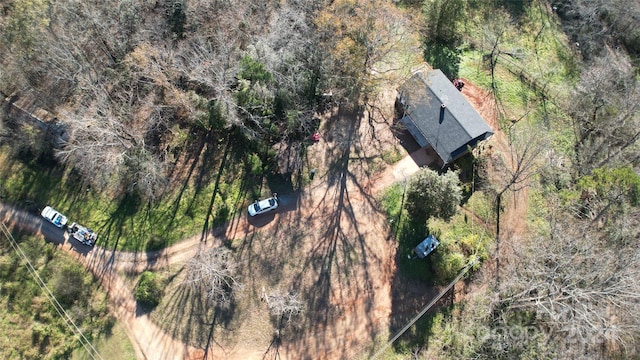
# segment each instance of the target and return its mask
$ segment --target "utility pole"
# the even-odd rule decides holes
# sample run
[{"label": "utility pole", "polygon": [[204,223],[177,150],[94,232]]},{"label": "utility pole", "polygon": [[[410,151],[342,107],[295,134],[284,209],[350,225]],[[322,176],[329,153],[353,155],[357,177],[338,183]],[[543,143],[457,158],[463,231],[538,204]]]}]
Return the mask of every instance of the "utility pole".
[{"label": "utility pole", "polygon": [[441,298],[473,267],[476,263],[478,259],[474,259],[461,270],[455,279],[450,282],[438,295],[434,298],[413,318],[386,343],[371,359],[376,359],[403,334],[412,326]]}]

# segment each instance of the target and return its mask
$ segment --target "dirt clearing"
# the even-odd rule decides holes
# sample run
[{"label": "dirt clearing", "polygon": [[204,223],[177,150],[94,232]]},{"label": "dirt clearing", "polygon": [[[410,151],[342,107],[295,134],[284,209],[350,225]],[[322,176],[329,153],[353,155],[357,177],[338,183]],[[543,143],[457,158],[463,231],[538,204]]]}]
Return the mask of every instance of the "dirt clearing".
[{"label": "dirt clearing", "polygon": [[[397,290],[392,288],[396,271],[396,242],[392,237],[385,217],[377,207],[376,194],[395,181],[403,180],[433,160],[425,150],[408,148],[395,129],[392,115],[395,92],[390,92],[378,108],[358,114],[342,110],[323,120],[320,141],[310,146],[307,158],[308,169],[317,169],[314,179],[300,191],[281,193],[282,205],[278,212],[250,220],[242,212],[225,227],[188,239],[162,251],[136,254],[110,251],[98,248],[83,252],[61,239],[65,250],[76,254],[79,260],[94,273],[109,294],[113,311],[125,327],[139,358],[154,359],[183,358],[247,359],[278,358],[287,359],[340,359],[364,357],[372,353],[374,343],[388,340],[390,329],[393,297]],[[222,245],[234,247],[241,265],[244,288],[238,291],[234,306],[221,308],[199,304],[197,296],[187,293],[179,285],[182,267],[201,247]],[[147,269],[177,272],[168,285],[163,303],[149,315],[138,307],[123,277],[124,273],[139,273]],[[307,305],[303,315],[281,324],[269,314],[263,295],[273,290],[296,291]],[[467,82],[463,93],[497,133],[486,143],[499,151],[506,151],[505,136],[499,131],[490,97]],[[504,226],[519,233],[526,205],[525,195],[505,218]],[[384,159],[403,158],[390,166]],[[425,291],[414,294],[417,300],[426,296]],[[47,238],[60,235],[44,233]]]}]

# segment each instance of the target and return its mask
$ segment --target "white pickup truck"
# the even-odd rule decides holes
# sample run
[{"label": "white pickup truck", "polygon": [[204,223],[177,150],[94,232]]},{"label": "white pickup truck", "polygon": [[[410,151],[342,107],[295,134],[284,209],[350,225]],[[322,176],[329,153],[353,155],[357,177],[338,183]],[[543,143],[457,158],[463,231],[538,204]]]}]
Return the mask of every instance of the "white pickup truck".
[{"label": "white pickup truck", "polygon": [[80,225],[74,222],[67,228],[72,237],[79,241],[81,243],[90,246],[94,246],[97,239],[97,234],[90,229]]}]

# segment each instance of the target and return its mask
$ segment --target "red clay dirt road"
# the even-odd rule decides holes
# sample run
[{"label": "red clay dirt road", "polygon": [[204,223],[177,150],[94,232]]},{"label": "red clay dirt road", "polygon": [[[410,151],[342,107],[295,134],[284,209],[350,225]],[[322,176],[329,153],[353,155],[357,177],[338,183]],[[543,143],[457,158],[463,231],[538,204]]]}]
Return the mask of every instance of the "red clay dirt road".
[{"label": "red clay dirt road", "polygon": [[[284,344],[279,353],[280,358],[299,358],[311,354],[318,359],[356,358],[373,341],[371,333],[384,338],[388,331],[392,302],[391,282],[395,271],[396,247],[384,218],[376,209],[371,196],[396,181],[403,180],[431,161],[424,150],[419,150],[379,172],[357,160],[380,156],[380,151],[391,146],[398,146],[399,142],[391,132],[392,114],[382,114],[382,120],[363,117],[349,139],[334,134],[344,134],[343,127],[355,122],[346,115],[322,127],[324,137],[312,147],[314,156],[311,160],[319,170],[315,181],[303,190],[295,207],[297,211],[285,211],[278,213],[268,223],[250,224],[244,215],[239,216],[225,227],[206,234],[204,243],[200,234],[160,251],[145,253],[129,253],[96,248],[92,249],[64,240],[69,237],[61,230],[45,222],[41,218],[0,204],[0,216],[5,222],[40,235],[72,254],[98,279],[109,296],[112,311],[125,328],[139,359],[262,359],[269,344],[239,345],[224,351],[212,348],[208,354],[171,337],[151,321],[148,315],[139,312],[130,288],[119,272],[139,273],[147,269],[162,269],[174,264],[183,264],[197,252],[199,248],[246,236],[255,230],[257,224],[261,232],[278,232],[274,225],[295,221],[309,229],[312,239],[304,244],[311,251],[317,251],[323,242],[322,236],[335,234],[336,239],[360,238],[358,245],[363,248],[355,255],[356,263],[345,276],[329,281],[329,304],[340,311],[330,322],[314,329],[305,329],[306,335],[294,344]],[[490,97],[468,82],[463,93],[497,133],[488,142],[500,151],[506,151],[506,139],[497,127],[494,110]],[[342,172],[331,173],[328,169],[337,156],[349,157]],[[517,214],[507,214],[513,221],[504,220],[507,226],[523,222],[522,211],[527,207],[520,204]],[[349,278],[367,280],[349,283]],[[327,226],[335,226],[330,234],[327,230]],[[392,110],[392,104],[385,105]]]}]

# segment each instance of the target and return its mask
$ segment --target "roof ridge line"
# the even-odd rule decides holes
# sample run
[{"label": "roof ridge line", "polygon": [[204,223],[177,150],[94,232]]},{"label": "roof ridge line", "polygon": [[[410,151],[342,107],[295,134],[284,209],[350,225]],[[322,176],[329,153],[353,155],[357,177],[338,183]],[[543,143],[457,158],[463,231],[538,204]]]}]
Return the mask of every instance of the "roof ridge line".
[{"label": "roof ridge line", "polygon": [[[452,118],[459,124],[462,129],[467,135],[467,136],[472,137],[470,133],[464,125],[463,127],[458,117],[453,114],[450,110],[448,110],[449,106],[446,105],[438,94],[434,92],[431,86],[430,87],[428,81],[421,76],[426,85],[429,92],[433,94],[440,103],[445,105],[445,111],[448,111]],[[448,77],[439,69],[432,69],[429,73],[438,71],[446,78],[448,83],[452,83],[451,82]],[[470,103],[468,104],[477,112]],[[427,76],[428,76],[428,73],[421,73]],[[464,98],[468,102],[464,97],[460,92],[460,96]],[[450,85],[453,87],[453,84]]]}]

